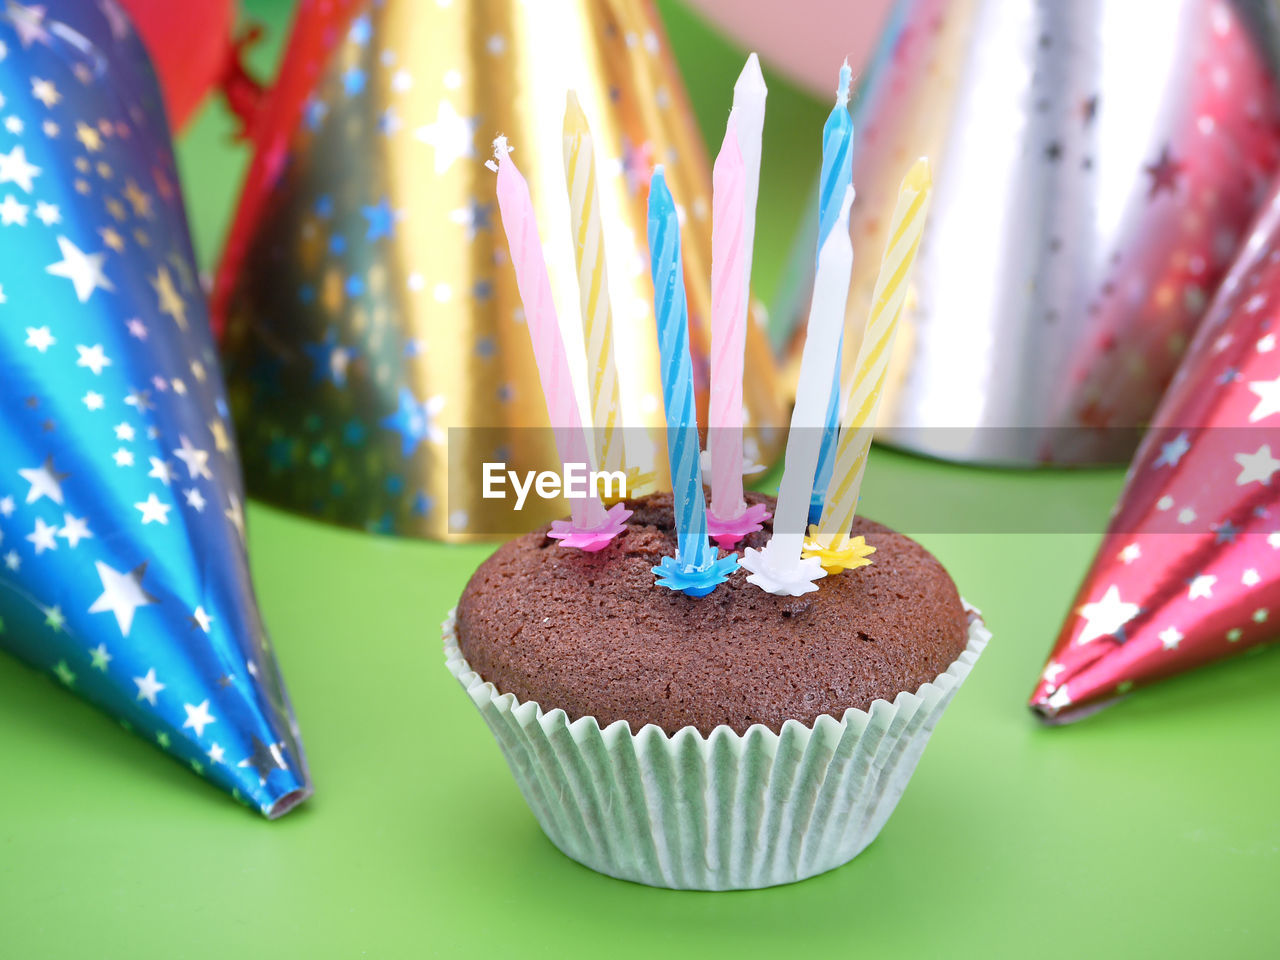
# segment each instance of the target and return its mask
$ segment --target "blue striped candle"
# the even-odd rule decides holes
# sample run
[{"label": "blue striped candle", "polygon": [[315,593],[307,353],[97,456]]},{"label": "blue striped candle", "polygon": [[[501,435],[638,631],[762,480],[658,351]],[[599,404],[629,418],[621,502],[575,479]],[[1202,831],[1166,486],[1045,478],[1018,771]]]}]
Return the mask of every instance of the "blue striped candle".
[{"label": "blue striped candle", "polygon": [[[818,252],[839,219],[841,202],[852,180],[851,157],[853,127],[848,105],[851,70],[846,60],[840,71],[837,101],[824,126],[819,198],[819,221]],[[842,334],[841,343],[837,347],[835,377],[826,413],[817,469],[810,505],[809,520],[815,524],[821,515],[834,464],[834,457],[839,427],[840,412]]]},{"label": "blue striped candle", "polygon": [[648,210],[648,232],[667,427],[666,432],[678,545],[676,558],[664,558],[661,566],[654,568],[659,584],[696,596],[706,595],[736,567],[736,554],[717,561],[718,550],[709,542],[702,480],[692,365],[689,352],[688,315],[682,265],[678,215],[661,166],[657,166],[651,179]]}]

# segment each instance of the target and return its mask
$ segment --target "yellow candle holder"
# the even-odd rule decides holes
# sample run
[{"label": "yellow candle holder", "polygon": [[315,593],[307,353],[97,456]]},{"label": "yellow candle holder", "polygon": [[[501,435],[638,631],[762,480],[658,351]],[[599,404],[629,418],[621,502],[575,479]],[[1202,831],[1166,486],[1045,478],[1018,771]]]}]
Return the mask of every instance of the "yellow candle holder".
[{"label": "yellow candle holder", "polygon": [[872,564],[869,555],[875,552],[876,548],[866,543],[864,536],[850,537],[844,533],[825,547],[819,536],[817,526],[811,524],[801,552],[804,558],[818,558],[823,569],[829,575]]}]

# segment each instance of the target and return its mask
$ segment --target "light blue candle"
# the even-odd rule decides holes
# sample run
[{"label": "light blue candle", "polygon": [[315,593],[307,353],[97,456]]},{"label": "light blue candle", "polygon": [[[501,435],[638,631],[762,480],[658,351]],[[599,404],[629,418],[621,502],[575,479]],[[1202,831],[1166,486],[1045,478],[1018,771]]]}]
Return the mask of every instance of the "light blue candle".
[{"label": "light blue candle", "polygon": [[654,568],[659,584],[697,597],[708,593],[737,567],[737,557],[733,553],[718,561],[718,549],[709,541],[700,464],[700,453],[692,365],[689,351],[688,314],[682,267],[678,215],[661,166],[656,167],[651,181],[648,210],[648,231],[667,428],[666,432],[678,544],[677,557],[664,559],[660,566]]},{"label": "light blue candle", "polygon": [[[837,101],[824,126],[823,135],[822,166],[819,191],[819,226],[818,251],[839,219],[841,202],[852,180],[851,157],[853,127],[848,105],[851,71],[847,61],[840,70]],[[841,374],[841,346],[838,345],[833,386],[825,419],[817,469],[810,504],[810,523],[816,523],[821,514],[833,468],[840,416]]]}]

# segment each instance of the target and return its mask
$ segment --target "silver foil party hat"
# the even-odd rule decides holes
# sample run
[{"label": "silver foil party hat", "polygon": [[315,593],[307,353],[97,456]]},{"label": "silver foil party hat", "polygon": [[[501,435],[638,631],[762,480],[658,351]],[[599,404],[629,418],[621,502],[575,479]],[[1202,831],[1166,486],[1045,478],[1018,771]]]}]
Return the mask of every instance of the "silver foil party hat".
[{"label": "silver foil party hat", "polygon": [[[857,252],[846,341],[858,343],[901,172],[920,154],[933,160],[936,191],[879,418],[880,439],[915,451],[956,460],[1013,464],[1126,462],[1264,194],[1279,155],[1273,6],[1249,0],[901,0],[890,19],[878,55],[861,81],[855,109],[854,181],[858,191],[851,227]],[[811,236],[803,238],[795,285],[806,300],[803,272],[812,270]],[[786,316],[803,316],[802,302],[791,302]]]}]

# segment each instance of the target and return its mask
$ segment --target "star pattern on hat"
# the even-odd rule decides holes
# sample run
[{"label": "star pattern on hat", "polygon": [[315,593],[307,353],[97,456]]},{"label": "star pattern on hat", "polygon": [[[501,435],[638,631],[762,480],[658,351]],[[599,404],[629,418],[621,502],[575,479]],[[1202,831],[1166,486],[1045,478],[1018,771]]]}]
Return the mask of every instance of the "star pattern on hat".
[{"label": "star pattern on hat", "polygon": [[[1114,157],[1098,149],[1100,131],[1126,122],[1126,98],[1096,87],[1097,78],[1080,75],[1081,82],[1063,81],[1059,69],[1072,54],[1065,43],[1037,51],[1027,99],[1031,130],[1046,130],[1046,140],[1029,142],[1028,156],[1043,157],[1045,179],[1091,195],[1099,189],[1098,177],[1120,176],[1114,183],[1128,193],[1113,198],[1133,215],[1133,229],[1117,230],[1100,260],[1103,269],[1089,283],[1088,303],[1081,309],[1069,284],[1058,294],[1042,291],[1045,324],[1076,317],[1097,333],[1073,348],[1069,371],[1059,389],[1069,391],[1070,425],[1088,428],[1130,428],[1148,421],[1220,284],[1233,282],[1230,265],[1280,157],[1280,121],[1274,68],[1253,42],[1241,11],[1215,2],[1203,11],[1216,25],[1188,35],[1186,83],[1177,104],[1188,122],[1156,123],[1135,168],[1113,167]],[[1084,254],[1080,231],[1048,231],[1037,241],[1046,260]],[[1230,383],[1240,375],[1238,366],[1224,365],[1215,375]],[[1176,442],[1176,430],[1165,435],[1164,442]],[[1072,445],[1092,430],[1073,434]]]},{"label": "star pattern on hat", "polygon": [[[215,780],[265,808],[306,781],[274,665],[255,674],[247,664],[266,650],[252,603],[244,545],[238,462],[229,442],[227,405],[178,194],[168,130],[155,89],[133,90],[135,69],[121,70],[115,58],[135,55],[138,42],[126,19],[110,1],[56,8],[0,0],[0,92],[0,242],[5,246],[0,349],[9,364],[0,380],[0,544],[0,644],[187,763],[206,761],[208,731],[216,729],[225,762]],[[254,735],[278,745],[279,761],[268,784],[232,773],[257,750]],[[189,615],[201,625],[199,648],[187,641]],[[227,687],[216,683],[231,667],[238,677]]]},{"label": "star pattern on hat", "polygon": [[1280,311],[1280,254],[1273,239],[1280,228],[1279,197],[1245,246],[1244,265],[1237,265],[1204,322],[1193,353],[1173,383],[1137,456],[1104,544],[1052,654],[1053,676],[1044,675],[1033,701],[1043,712],[1056,715],[1124,693],[1144,683],[1274,639],[1269,613],[1280,601],[1280,462],[1280,421],[1280,363],[1275,350]]},{"label": "star pattern on hat", "polygon": [[1080,610],[1080,616],[1086,625],[1075,641],[1079,644],[1084,644],[1104,636],[1123,638],[1122,628],[1139,613],[1140,607],[1135,603],[1122,601],[1118,588],[1114,584],[1108,587],[1101,599],[1083,605]]},{"label": "star pattern on hat", "polygon": [[[429,68],[420,57],[421,32],[395,30],[395,17],[375,3],[348,20],[311,11],[326,37],[297,68],[302,87],[251,171],[245,218],[218,283],[228,330],[226,364],[251,489],[257,495],[372,531],[440,535],[471,532],[499,513],[492,504],[448,504],[445,473],[459,451],[446,449],[451,427],[494,428],[494,446],[512,444],[512,460],[546,461],[555,447],[538,427],[545,415],[523,317],[482,146],[509,120],[507,101],[492,98],[487,65],[506,73],[524,39],[491,24],[464,58]],[[601,23],[584,39],[623,64],[636,83],[608,77],[589,106],[612,115],[595,130],[598,186],[626,210],[639,210],[655,161],[693,169],[683,155],[683,106],[665,91],[667,68],[655,37]],[[605,207],[617,234],[609,237],[610,286],[629,291],[623,303],[638,327],[652,312],[642,213],[625,215]],[[710,207],[696,176],[689,176],[690,216],[707,218]],[[428,18],[449,25],[461,12],[457,4],[432,7]],[[572,278],[572,247],[566,242],[556,274]],[[660,404],[639,402],[637,418],[660,421]],[[543,147],[531,142],[516,143],[517,157]],[[480,448],[479,430],[454,438]],[[636,110],[640,96],[660,112]],[[466,517],[465,528],[447,522]]]}]

